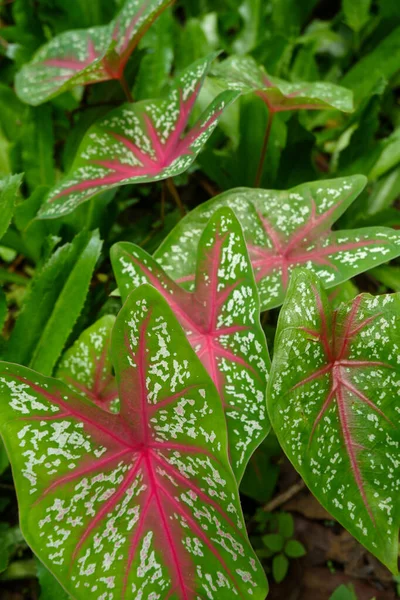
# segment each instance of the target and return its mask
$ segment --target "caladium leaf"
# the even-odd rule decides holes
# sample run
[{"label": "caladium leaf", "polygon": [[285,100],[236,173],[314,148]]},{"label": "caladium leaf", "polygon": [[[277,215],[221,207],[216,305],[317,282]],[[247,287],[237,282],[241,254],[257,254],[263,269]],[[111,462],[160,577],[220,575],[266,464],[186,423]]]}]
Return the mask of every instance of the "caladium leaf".
[{"label": "caladium leaf", "polygon": [[63,381],[80,394],[90,399],[100,406],[112,412],[118,412],[119,408],[118,391],[112,368],[110,353],[111,330],[115,322],[115,317],[107,314],[83,332],[79,338],[63,356],[60,362],[57,372],[57,378]]},{"label": "caladium leaf", "polygon": [[16,92],[21,99],[31,105],[38,105],[78,85],[86,85],[112,79],[121,79],[128,59],[142,37],[155,19],[171,4],[174,0],[127,0],[115,19],[107,25],[65,32],[57,36],[39,50],[32,59],[16,76]]},{"label": "caladium leaf", "polygon": [[111,48],[110,25],[65,32],[57,36],[41,48],[34,56],[32,61],[24,66],[16,76],[15,82],[17,95],[24,102],[36,106],[78,85],[86,85],[110,79],[105,62],[108,47]]},{"label": "caladium leaf", "polygon": [[279,112],[306,109],[311,110],[333,108],[350,113],[353,109],[353,93],[346,88],[327,82],[299,82],[291,83],[269,75],[265,71],[254,59],[248,56],[231,56],[219,64],[214,70],[213,74],[224,82],[230,89],[239,91],[243,93],[256,93],[266,104],[271,112]]},{"label": "caladium leaf", "polygon": [[110,600],[157,598],[161,600],[195,600],[216,594],[219,600],[230,600],[234,597],[264,600],[267,588],[265,576],[248,542],[241,512],[236,483],[228,461],[224,416],[216,389],[191,347],[167,303],[152,286],[144,286],[132,293],[119,314],[112,334],[111,351],[121,402],[120,413],[112,415],[57,380],[47,378],[17,365],[0,363],[0,430],[11,459],[19,504],[21,528],[33,551],[76,600],[86,600],[88,596]]},{"label": "caladium leaf", "polygon": [[218,211],[209,222],[200,239],[197,255],[196,278],[194,292],[188,292],[171,280],[154,259],[138,246],[130,243],[118,243],[111,249],[111,259],[121,295],[124,300],[131,290],[144,283],[149,283],[158,289],[167,300],[185,331],[189,341],[206,368],[219,392],[227,421],[230,459],[236,478],[240,480],[250,457],[269,430],[265,396],[269,359],[265,337],[260,323],[258,294],[240,225],[230,208],[225,208]]},{"label": "caladium leaf", "polygon": [[175,84],[166,99],[148,100],[122,106],[112,111],[93,125],[85,135],[69,175],[57,186],[51,192],[39,214],[40,218],[52,218],[64,215],[98,192],[125,184],[140,183],[163,179],[180,174],[189,167],[216,126],[223,111],[237,96],[237,92],[227,91],[217,96],[190,130],[185,133],[189,118],[195,102],[215,54],[194,63],[178,77]]},{"label": "caladium leaf", "polygon": [[398,425],[400,372],[398,353],[400,342],[400,294],[373,296],[364,294],[333,311],[318,278],[302,269],[298,274],[294,274],[279,318],[273,363],[268,391],[269,414],[283,449],[310,489],[326,509],[368,549],[393,571],[397,572],[398,538],[400,519],[400,504],[398,498],[400,471],[398,456],[400,433]]},{"label": "caladium leaf", "polygon": [[374,266],[390,260],[400,254],[400,234],[390,228],[372,227],[354,230],[332,231],[332,225],[355,199],[365,185],[366,180],[362,175],[302,184],[287,191],[259,190],[241,188],[224,193],[202,204],[182,219],[157,250],[154,256],[172,278],[190,288],[194,285],[195,254],[201,233],[212,214],[222,206],[229,206],[233,209],[243,228],[259,291],[262,311],[282,304],[290,274],[294,267],[303,265],[318,274],[326,288],[332,287]]}]

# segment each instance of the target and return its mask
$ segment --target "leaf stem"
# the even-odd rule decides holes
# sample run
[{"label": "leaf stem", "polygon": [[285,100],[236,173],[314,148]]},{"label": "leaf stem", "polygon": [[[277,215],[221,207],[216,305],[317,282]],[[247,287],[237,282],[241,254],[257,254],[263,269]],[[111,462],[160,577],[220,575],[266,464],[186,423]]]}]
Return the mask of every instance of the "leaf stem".
[{"label": "leaf stem", "polygon": [[179,209],[182,216],[182,217],[186,215],[186,211],[183,204],[177,189],[174,183],[172,178],[168,178],[166,181],[168,189],[171,195],[175,201]]},{"label": "leaf stem", "polygon": [[268,119],[264,139],[259,162],[256,176],[255,180],[254,187],[259,187],[261,182],[262,174],[266,155],[272,126],[273,120],[275,113],[275,111],[270,108],[268,110]]},{"label": "leaf stem", "polygon": [[122,89],[128,101],[128,102],[133,103],[134,101],[131,91],[125,77],[124,71],[120,76],[119,81]]}]

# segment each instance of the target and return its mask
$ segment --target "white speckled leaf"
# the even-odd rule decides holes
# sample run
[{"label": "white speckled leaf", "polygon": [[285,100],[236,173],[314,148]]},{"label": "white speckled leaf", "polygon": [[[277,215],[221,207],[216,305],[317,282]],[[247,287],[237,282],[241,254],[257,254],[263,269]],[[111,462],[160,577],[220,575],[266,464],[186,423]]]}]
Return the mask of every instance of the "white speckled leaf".
[{"label": "white speckled leaf", "polygon": [[55,37],[37,52],[30,63],[26,64],[16,76],[16,91],[21,100],[32,105],[38,105],[78,85],[86,85],[102,81],[121,78],[126,64],[131,54],[144,34],[156,18],[171,4],[173,0],[126,0],[122,9],[115,19],[108,25],[66,32]]},{"label": "white speckled leaf", "polygon": [[219,600],[245,599],[264,600],[267,590],[265,575],[248,542],[241,512],[236,483],[228,461],[224,416],[216,389],[191,347],[167,303],[152,286],[142,286],[131,294],[118,316],[112,335],[111,351],[118,384],[121,407],[120,414],[110,414],[57,380],[46,378],[18,365],[0,362],[0,430],[11,459],[19,504],[21,528],[32,549],[76,600],[123,600],[155,598],[159,600],[203,600],[217,596]]},{"label": "white speckled leaf", "polygon": [[228,191],[202,204],[182,219],[157,250],[154,256],[168,274],[175,280],[190,288],[194,280],[196,250],[201,233],[212,214],[222,206],[228,206],[233,209],[243,228],[259,291],[262,311],[282,304],[290,274],[295,266],[304,266],[318,274],[327,289],[379,264],[386,262],[400,255],[400,233],[392,229],[383,227],[371,227],[354,230],[331,231],[333,224],[361,192],[366,182],[364,176],[358,176],[306,183],[286,191],[249,189],[243,188]]},{"label": "white speckled leaf", "polygon": [[196,283],[194,292],[188,292],[172,281],[154,259],[138,246],[130,243],[117,243],[111,250],[112,263],[122,298],[126,298],[130,291],[143,283],[149,283],[156,287],[167,300],[185,331],[189,341],[206,368],[219,392],[227,421],[230,459],[236,478],[240,480],[250,456],[268,433],[269,427],[265,396],[269,363],[269,356],[265,338],[260,322],[258,293],[240,225],[230,208],[223,208],[216,212],[205,229],[200,240],[197,254]]},{"label": "white speckled leaf", "polygon": [[400,371],[399,353],[400,345],[400,294],[375,296],[364,294],[333,311],[318,278],[303,269],[293,275],[279,320],[268,393],[269,413],[281,446],[312,492],[325,508],[367,548],[395,573],[397,572],[398,540],[400,518],[399,403]]},{"label": "white speckled leaf", "polygon": [[79,338],[63,356],[59,365],[56,376],[80,394],[90,399],[100,406],[112,412],[118,412],[119,406],[118,393],[115,378],[112,372],[112,365],[109,350],[110,350],[111,332],[116,319],[113,315],[106,315],[83,332]]},{"label": "white speckled leaf", "polygon": [[178,77],[174,86],[166,99],[148,100],[122,106],[112,111],[93,125],[85,135],[70,173],[61,183],[52,190],[39,214],[40,218],[53,218],[67,214],[96,193],[121,185],[161,180],[184,172],[192,163],[215,128],[223,111],[237,96],[237,92],[227,91],[217,96],[192,128],[185,132],[193,107],[215,54],[194,63]]},{"label": "white speckled leaf", "polygon": [[253,58],[246,56],[231,56],[218,65],[212,73],[231,89],[246,93],[254,92],[263,100],[272,112],[278,112],[305,109],[311,110],[333,108],[350,113],[353,109],[353,95],[351,90],[328,82],[299,82],[291,83],[269,75],[265,71]]}]

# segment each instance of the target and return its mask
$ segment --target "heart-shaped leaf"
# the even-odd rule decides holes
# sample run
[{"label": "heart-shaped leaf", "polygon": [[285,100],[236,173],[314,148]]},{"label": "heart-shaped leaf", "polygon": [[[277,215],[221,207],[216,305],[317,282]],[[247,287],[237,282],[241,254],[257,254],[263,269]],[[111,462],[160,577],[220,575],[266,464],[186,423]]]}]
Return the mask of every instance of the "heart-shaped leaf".
[{"label": "heart-shaped leaf", "polygon": [[78,85],[85,85],[112,79],[121,79],[128,59],[142,37],[157,17],[171,4],[173,0],[127,0],[115,19],[108,25],[79,30],[65,32],[55,37],[38,51],[31,62],[24,66],[16,77],[16,92],[21,99],[31,105],[38,105]]},{"label": "heart-shaped leaf", "polygon": [[254,92],[261,98],[272,112],[278,112],[305,109],[313,110],[318,109],[334,108],[346,112],[351,112],[353,108],[353,96],[352,91],[340,86],[327,82],[320,81],[316,82],[299,82],[291,83],[269,75],[265,71],[254,59],[248,56],[232,56],[221,62],[212,73],[231,89],[246,93]]},{"label": "heart-shaped leaf", "polygon": [[112,412],[118,412],[119,404],[117,386],[112,371],[112,365],[109,350],[111,338],[111,331],[115,321],[115,317],[111,315],[106,315],[84,331],[74,344],[63,356],[57,371],[57,378],[65,382],[77,392],[93,401],[100,406]]},{"label": "heart-shaped leaf", "polygon": [[220,394],[227,421],[230,459],[236,478],[240,480],[250,457],[269,430],[265,396],[269,358],[265,337],[260,324],[258,294],[240,225],[230,208],[225,208],[218,211],[209,222],[200,239],[197,255],[196,280],[194,292],[188,292],[172,281],[154,259],[138,246],[130,243],[117,243],[111,250],[112,264],[123,300],[131,290],[144,283],[149,283],[158,289],[167,300],[185,331],[189,341],[211,376]]},{"label": "heart-shaped leaf", "polygon": [[21,528],[32,549],[76,600],[85,600],[89,597],[111,600],[158,598],[162,600],[193,600],[210,597],[210,589],[222,600],[230,600],[234,597],[264,600],[267,589],[265,576],[248,542],[241,512],[236,483],[228,462],[224,416],[216,389],[191,347],[167,303],[152,286],[143,286],[131,294],[118,317],[112,334],[111,351],[118,384],[121,407],[120,414],[111,414],[56,380],[47,378],[17,365],[0,363],[0,429],[11,459],[19,504]]},{"label": "heart-shaped leaf", "polygon": [[392,229],[381,227],[370,227],[361,229],[336,231],[331,229],[333,224],[355,199],[365,185],[366,180],[362,175],[302,184],[288,191],[239,189],[226,192],[202,204],[182,219],[153,255],[170,276],[190,289],[194,281],[196,249],[202,232],[211,215],[222,206],[231,206],[241,223],[258,285],[262,311],[282,304],[290,274],[294,267],[303,265],[318,274],[327,289],[332,287],[374,266],[390,260],[400,254],[400,234]]},{"label": "heart-shaped leaf", "polygon": [[191,129],[185,133],[186,126],[208,70],[215,54],[198,61],[185,70],[177,80],[167,98],[141,102],[122,106],[112,111],[92,126],[85,135],[70,173],[65,180],[53,189],[39,214],[41,218],[55,218],[69,213],[81,203],[100,191],[125,184],[148,182],[167,178],[180,174],[190,166],[216,126],[223,111],[237,96],[237,92],[228,91],[218,95]]},{"label": "heart-shaped leaf", "polygon": [[268,391],[269,413],[281,446],[312,492],[327,510],[365,546],[395,573],[397,568],[400,507],[398,488],[400,477],[399,449],[400,442],[398,389],[400,385],[399,347],[400,343],[400,294],[373,296],[365,294],[333,310],[318,279],[306,270],[293,275],[279,319],[274,356]]}]

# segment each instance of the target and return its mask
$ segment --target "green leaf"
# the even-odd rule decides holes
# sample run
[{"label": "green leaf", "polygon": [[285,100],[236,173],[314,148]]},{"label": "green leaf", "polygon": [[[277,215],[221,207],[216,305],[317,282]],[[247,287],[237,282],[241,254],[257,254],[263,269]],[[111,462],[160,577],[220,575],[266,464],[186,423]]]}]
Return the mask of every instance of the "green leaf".
[{"label": "green leaf", "polygon": [[284,544],[284,539],[282,535],[278,534],[268,534],[263,536],[262,537],[262,541],[267,548],[274,552],[280,552],[283,550]]},{"label": "green leaf", "polygon": [[[0,522],[0,573],[6,570],[12,557],[18,549],[18,547],[22,547],[26,546],[19,527],[17,526],[11,527],[8,523]],[[2,453],[5,453],[4,449]]]},{"label": "green leaf", "polygon": [[22,182],[23,175],[13,175],[0,179],[0,240],[3,236],[9,227],[15,209],[19,188]]},{"label": "green leaf", "polygon": [[38,51],[33,58],[16,76],[16,90],[20,99],[32,105],[38,105],[78,85],[86,85],[112,79],[122,79],[125,66],[131,54],[146,31],[161,12],[171,4],[171,0],[126,0],[124,6],[114,20],[108,25],[94,27],[65,32],[55,37]]},{"label": "green leaf", "polygon": [[261,23],[261,12],[262,4],[261,0],[243,0],[238,8],[238,12],[243,20],[244,26],[234,42],[233,47],[238,54],[244,54],[254,49],[257,44],[259,30]]},{"label": "green leaf", "polygon": [[53,308],[52,314],[48,316],[48,320],[37,344],[30,363],[30,367],[44,374],[51,374],[54,366],[81,311],[85,301],[95,266],[100,254],[102,243],[96,231],[89,240],[73,267]]},{"label": "green leaf", "polygon": [[354,589],[352,585],[347,586],[345,585],[340,585],[335,591],[330,598],[330,600],[357,600],[357,597],[355,593]]},{"label": "green leaf", "polygon": [[343,0],[342,5],[345,17],[347,23],[356,33],[360,32],[362,28],[366,25],[369,20],[370,16],[369,11],[370,13],[371,0]]},{"label": "green leaf", "polygon": [[25,108],[24,104],[21,103],[16,96],[14,90],[4,83],[0,83],[0,125],[3,130],[6,137],[9,141],[13,142],[18,135]]},{"label": "green leaf", "polygon": [[376,279],[381,283],[391,290],[395,292],[400,292],[400,267],[392,265],[385,265],[371,270],[371,276]]},{"label": "green leaf", "polygon": [[171,11],[165,11],[154,24],[148,32],[140,45],[140,49],[145,49],[145,54],[141,60],[139,70],[135,80],[133,95],[136,100],[141,100],[151,98],[156,98],[160,96],[167,79],[171,71],[174,56],[173,45],[174,47],[173,30],[174,22]]},{"label": "green leaf", "polygon": [[7,315],[7,303],[5,294],[2,288],[0,288],[0,335],[1,335]]},{"label": "green leaf", "polygon": [[370,173],[369,176],[372,180],[380,178],[394,167],[400,163],[400,127],[397,127],[389,137],[384,140],[384,146],[382,152]]},{"label": "green leaf", "polygon": [[396,425],[398,421],[397,388],[400,384],[400,372],[397,349],[400,342],[400,295],[373,296],[364,294],[333,311],[319,280],[308,271],[302,270],[293,275],[284,305],[280,314],[276,338],[274,358],[268,389],[268,407],[273,426],[283,449],[319,502],[358,540],[393,572],[397,572],[398,538],[400,515],[400,506],[397,500],[397,485],[400,475],[397,448],[400,443],[400,432]]},{"label": "green leaf", "polygon": [[278,522],[278,529],[280,534],[286,538],[291,538],[294,533],[294,521],[292,515],[289,513],[281,512],[277,514]]},{"label": "green leaf", "polygon": [[368,96],[379,81],[383,78],[388,80],[394,76],[399,69],[400,55],[400,27],[397,27],[379,44],[375,46],[373,50],[367,54],[352,67],[341,80],[341,84],[353,90],[354,94],[354,98],[357,103]]},{"label": "green leaf", "polygon": [[275,31],[282,33],[286,37],[290,37],[297,36],[311,14],[314,7],[317,3],[317,0],[303,0],[300,2],[297,0],[272,0],[272,20]]},{"label": "green leaf", "polygon": [[111,338],[111,331],[116,319],[113,315],[105,315],[90,327],[84,331],[76,342],[63,356],[57,370],[57,378],[63,381],[80,394],[87,397],[100,406],[112,412],[118,412],[119,403],[118,398],[118,393],[114,376],[113,376],[111,360],[109,353],[109,349]]},{"label": "green leaf", "polygon": [[240,484],[240,493],[249,497],[255,500],[260,504],[264,504],[271,499],[279,476],[280,470],[277,459],[281,456],[281,450],[276,438],[271,432],[255,451],[251,457],[247,466]]},{"label": "green leaf", "polygon": [[32,193],[38,186],[54,184],[55,178],[54,143],[54,130],[53,132],[54,118],[52,108],[48,106],[33,108],[27,108],[20,130],[19,136],[15,142],[15,148],[13,154],[13,170],[23,171],[25,174],[25,179]]},{"label": "green leaf", "polygon": [[233,210],[242,225],[260,294],[261,309],[266,310],[280,305],[284,298],[290,274],[296,266],[305,265],[320,276],[326,288],[330,288],[360,273],[400,255],[400,234],[392,229],[380,227],[371,227],[353,230],[332,231],[332,226],[359,194],[367,182],[362,175],[303,184],[287,191],[238,189],[224,193],[202,204],[182,219],[167,237],[156,252],[154,256],[170,277],[188,287],[194,279],[195,255],[201,233],[212,214],[221,207],[228,206]]},{"label": "green leaf", "polygon": [[42,269],[34,277],[30,290],[9,341],[6,356],[7,360],[31,366],[50,374],[82,309],[88,290],[92,274],[101,249],[101,243],[97,232],[92,233],[82,232],[71,244],[67,244],[56,251]]},{"label": "green leaf", "polygon": [[21,366],[4,363],[0,365],[0,430],[11,458],[19,506],[21,529],[33,551],[76,600],[87,600],[89,594],[114,600],[144,597],[176,598],[207,597],[210,585],[218,586],[218,600],[231,600],[234,596],[264,600],[267,590],[265,575],[248,542],[235,480],[229,465],[223,412],[215,387],[191,347],[167,303],[155,289],[146,285],[131,294],[118,316],[112,336],[111,351],[121,402],[121,413],[110,414],[57,380],[47,378]]},{"label": "green leaf", "polygon": [[217,212],[204,229],[197,252],[196,279],[193,291],[186,291],[169,278],[153,258],[137,245],[123,242],[116,244],[111,251],[112,265],[123,301],[132,290],[144,283],[151,283],[166,298],[186,333],[189,341],[208,371],[220,394],[227,422],[231,464],[236,477],[240,480],[250,456],[269,432],[269,423],[266,411],[265,393],[269,361],[269,357],[264,334],[259,319],[259,304],[256,286],[240,225],[230,209],[226,208]]},{"label": "green leaf", "polygon": [[37,574],[40,586],[40,593],[39,600],[69,600],[70,597],[61,586],[57,580],[43,564],[37,559]]},{"label": "green leaf", "polygon": [[306,554],[306,550],[302,544],[296,540],[289,540],[285,545],[284,551],[287,557],[292,558],[299,558],[305,555]]},{"label": "green leaf", "polygon": [[278,555],[273,558],[272,569],[274,579],[277,583],[281,583],[285,579],[289,566],[289,562],[287,558],[283,553]]},{"label": "green leaf", "polygon": [[197,97],[215,54],[195,63],[177,78],[171,91],[167,98],[124,105],[112,111],[90,128],[85,135],[70,173],[51,193],[39,214],[41,218],[55,218],[68,213],[97,193],[121,185],[161,180],[180,174],[188,169],[215,128],[224,109],[237,97],[237,93],[229,91],[219,94],[201,116],[195,125],[185,134],[185,129]]},{"label": "green leaf", "polygon": [[239,91],[243,93],[255,93],[261,97],[270,111],[277,112],[307,109],[311,110],[316,109],[333,108],[350,113],[353,109],[352,92],[346,88],[326,82],[298,82],[292,83],[273,77],[266,73],[263,67],[257,64],[253,58],[241,56],[231,56],[218,65],[212,73],[230,89]]}]

